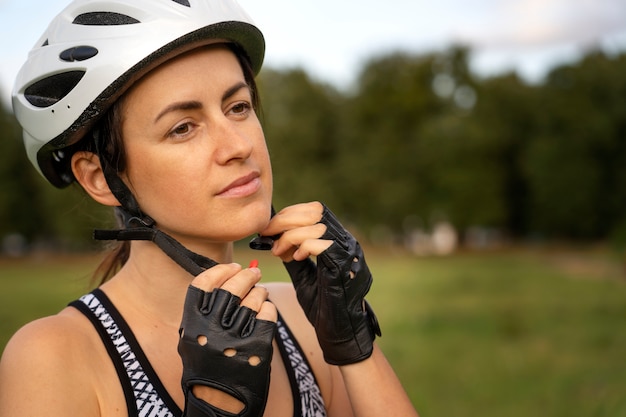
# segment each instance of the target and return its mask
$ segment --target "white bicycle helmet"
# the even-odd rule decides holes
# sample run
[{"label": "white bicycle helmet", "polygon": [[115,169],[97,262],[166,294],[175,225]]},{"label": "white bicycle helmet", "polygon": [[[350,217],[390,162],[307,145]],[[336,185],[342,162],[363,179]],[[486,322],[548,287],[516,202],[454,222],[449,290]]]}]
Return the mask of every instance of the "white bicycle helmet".
[{"label": "white bicycle helmet", "polygon": [[31,52],[17,76],[13,92],[13,107],[16,117],[23,129],[23,137],[28,157],[36,168],[55,186],[63,187],[75,181],[66,160],[70,157],[64,149],[76,143],[89,131],[115,100],[121,96],[135,80],[168,59],[199,46],[221,40],[238,44],[247,55],[254,74],[260,72],[265,50],[263,35],[235,0],[75,0],[54,19]]}]

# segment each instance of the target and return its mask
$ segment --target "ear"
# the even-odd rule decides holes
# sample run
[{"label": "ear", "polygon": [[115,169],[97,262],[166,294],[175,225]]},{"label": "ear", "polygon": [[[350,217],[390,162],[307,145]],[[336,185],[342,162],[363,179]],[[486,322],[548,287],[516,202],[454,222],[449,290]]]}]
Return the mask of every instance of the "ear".
[{"label": "ear", "polygon": [[120,204],[111,191],[107,183],[101,166],[99,157],[94,153],[86,151],[79,151],[72,155],[71,164],[72,171],[76,179],[85,191],[96,201],[104,205],[111,206],[120,206]]}]

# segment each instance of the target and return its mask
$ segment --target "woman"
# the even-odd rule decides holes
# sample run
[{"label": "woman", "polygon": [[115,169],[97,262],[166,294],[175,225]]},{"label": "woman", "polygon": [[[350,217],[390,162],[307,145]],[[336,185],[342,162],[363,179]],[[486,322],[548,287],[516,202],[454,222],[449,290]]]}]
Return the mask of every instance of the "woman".
[{"label": "woman", "polygon": [[[97,231],[97,238],[124,241],[105,272],[106,282],[56,315],[27,324],[9,341],[0,364],[0,415],[5,416],[262,416],[406,416],[417,415],[389,365],[373,340],[378,331],[373,313],[363,298],[372,282],[359,245],[324,205],[316,202],[287,207],[271,218],[272,174],[264,136],[255,112],[257,103],[254,75],[260,70],[264,48],[263,36],[232,0],[76,0],[54,20],[20,72],[14,93],[14,111],[23,128],[27,151],[34,164],[52,184],[61,187],[77,181],[96,202],[116,208],[124,227],[115,231]],[[233,242],[258,232],[268,241],[273,253],[284,262],[294,284],[258,284],[262,273],[254,263],[247,268],[233,263]]]}]

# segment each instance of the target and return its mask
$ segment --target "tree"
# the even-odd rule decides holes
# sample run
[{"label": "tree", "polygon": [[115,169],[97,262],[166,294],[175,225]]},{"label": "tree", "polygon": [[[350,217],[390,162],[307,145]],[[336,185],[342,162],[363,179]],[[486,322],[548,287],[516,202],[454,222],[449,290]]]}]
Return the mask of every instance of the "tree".
[{"label": "tree", "polygon": [[350,200],[345,202],[349,216],[360,224],[372,227],[382,223],[396,230],[401,228],[404,217],[415,215],[422,217],[429,213],[424,183],[426,176],[419,161],[418,151],[421,126],[428,118],[441,112],[446,104],[434,94],[431,88],[433,77],[433,56],[417,57],[402,53],[394,53],[370,61],[361,72],[354,95],[350,97],[345,109],[344,127],[341,144],[342,181],[353,194]]},{"label": "tree", "polygon": [[42,233],[50,232],[50,223],[40,210],[42,203],[38,189],[37,175],[30,167],[21,142],[21,131],[12,114],[2,107],[0,111],[0,130],[1,134],[0,141],[0,187],[2,191],[2,203],[0,203],[0,236],[5,236],[11,234],[19,234],[30,241]]},{"label": "tree", "polygon": [[91,228],[109,226],[112,220],[109,209],[101,207],[84,194],[78,186],[62,190],[55,189],[35,170],[26,156],[22,142],[21,130],[14,116],[2,107],[0,115],[0,187],[2,198],[0,202],[0,241],[9,235],[21,235],[29,245],[43,245],[53,249],[63,247],[91,247]]},{"label": "tree", "polygon": [[334,207],[341,205],[341,195],[337,195],[337,159],[338,129],[342,97],[328,85],[313,81],[303,70],[273,71],[267,68],[262,74],[259,81],[263,113],[262,118],[265,133],[272,160],[274,175],[274,201],[278,208],[293,203],[319,199]]},{"label": "tree", "polygon": [[599,238],[607,236],[613,228],[624,219],[623,208],[625,203],[626,175],[624,168],[626,161],[626,109],[623,98],[626,93],[626,82],[623,75],[626,68],[626,60],[623,55],[612,59],[600,52],[588,54],[579,64],[554,68],[540,92],[542,96],[539,134],[534,138],[525,158],[531,193],[531,211],[534,229],[552,236],[584,238]]},{"label": "tree", "polygon": [[[528,231],[529,192],[523,156],[532,137],[536,135],[537,125],[537,111],[544,111],[537,103],[536,88],[527,86],[516,74],[512,73],[484,80],[478,87],[479,100],[472,118],[473,130],[479,138],[474,139],[485,143],[488,152],[482,156],[483,162],[494,167],[491,173],[491,181],[496,181],[499,195],[497,204],[502,208],[497,220],[488,224],[500,228],[512,237],[523,237]],[[485,209],[489,211],[489,207],[492,203],[486,205]]]}]

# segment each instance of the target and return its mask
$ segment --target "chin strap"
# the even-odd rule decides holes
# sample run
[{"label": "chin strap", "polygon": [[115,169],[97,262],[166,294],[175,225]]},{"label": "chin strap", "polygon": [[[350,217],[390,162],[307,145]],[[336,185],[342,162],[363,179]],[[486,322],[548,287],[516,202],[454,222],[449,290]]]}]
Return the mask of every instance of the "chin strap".
[{"label": "chin strap", "polygon": [[116,207],[117,212],[124,218],[125,228],[114,230],[94,230],[94,239],[99,240],[109,240],[126,241],[137,240],[152,241],[167,255],[185,270],[194,276],[198,275],[208,269],[218,264],[215,261],[191,251],[185,247],[175,239],[164,232],[156,228],[156,224],[152,219],[147,216],[141,218],[129,215],[122,207]]},{"label": "chin strap", "polygon": [[[115,230],[94,230],[94,240],[109,240],[126,241],[137,240],[152,241],[167,255],[190,274],[195,276],[218,264],[213,260],[189,250],[176,240],[156,227],[156,222],[150,217],[142,212],[137,201],[130,190],[118,175],[116,170],[103,155],[102,149],[98,149],[98,153],[104,175],[108,185],[114,195],[120,203],[122,207],[115,207],[116,213],[123,221],[124,228]],[[100,132],[94,130],[94,137],[97,148],[101,148],[100,137]]]}]

